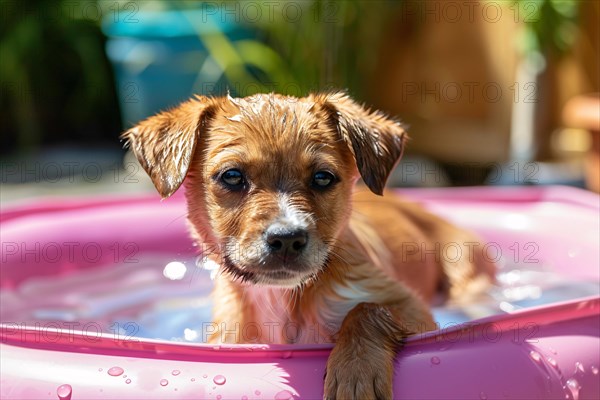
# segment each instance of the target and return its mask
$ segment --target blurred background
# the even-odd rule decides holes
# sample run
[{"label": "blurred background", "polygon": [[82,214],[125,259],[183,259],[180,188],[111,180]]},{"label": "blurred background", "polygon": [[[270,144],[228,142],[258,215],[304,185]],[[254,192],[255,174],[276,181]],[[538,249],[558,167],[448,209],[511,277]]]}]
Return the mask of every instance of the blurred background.
[{"label": "blurred background", "polygon": [[497,1],[327,1],[315,0],[293,1],[166,1],[2,0],[0,32],[0,165],[2,206],[32,196],[151,191],[150,183],[133,158],[124,151],[118,135],[139,120],[185,100],[193,94],[242,96],[272,91],[301,97],[311,91],[344,88],[356,99],[397,117],[408,125],[411,138],[406,155],[389,182],[392,186],[415,187],[482,185],[530,185],[567,184],[599,192],[600,106],[600,1],[507,0]]}]

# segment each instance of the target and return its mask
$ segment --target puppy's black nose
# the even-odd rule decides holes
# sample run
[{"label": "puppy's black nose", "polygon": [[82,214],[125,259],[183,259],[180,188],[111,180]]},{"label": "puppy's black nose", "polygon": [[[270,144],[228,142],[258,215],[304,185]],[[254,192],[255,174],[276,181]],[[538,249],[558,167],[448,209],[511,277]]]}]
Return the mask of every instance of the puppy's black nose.
[{"label": "puppy's black nose", "polygon": [[298,256],[306,246],[308,241],[308,234],[305,229],[295,228],[290,228],[278,226],[272,226],[265,233],[265,240],[271,252],[287,259],[292,259]]}]

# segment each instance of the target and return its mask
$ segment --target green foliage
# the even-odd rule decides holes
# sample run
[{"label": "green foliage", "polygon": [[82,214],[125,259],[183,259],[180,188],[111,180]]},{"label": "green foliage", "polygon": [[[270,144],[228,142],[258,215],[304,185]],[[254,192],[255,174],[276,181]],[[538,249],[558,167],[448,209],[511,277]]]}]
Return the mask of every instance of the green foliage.
[{"label": "green foliage", "polygon": [[301,6],[301,17],[293,18],[282,13],[275,13],[273,22],[265,20],[260,27],[266,34],[266,41],[281,57],[285,73],[292,79],[287,81],[289,94],[303,94],[310,90],[321,89],[328,87],[347,88],[359,95],[365,91],[365,77],[373,73],[381,41],[388,18],[393,15],[392,11],[399,6],[400,1],[331,1],[316,0],[296,3]]},{"label": "green foliage", "polygon": [[[397,0],[380,0],[376,1],[354,0],[337,1],[307,0],[290,2],[262,0],[252,2],[252,11],[246,8],[249,2],[226,0],[215,3],[210,1],[204,4],[219,4],[227,10],[237,11],[237,18],[225,13],[225,18],[231,18],[257,32],[259,39],[235,42],[222,35],[198,33],[200,39],[222,69],[230,82],[237,82],[242,86],[251,87],[255,91],[275,91],[286,94],[301,95],[311,90],[324,89],[329,87],[346,88],[359,95],[364,91],[365,76],[373,73],[381,40],[387,20],[401,3]],[[140,3],[141,9],[165,9],[202,8],[203,1],[182,1],[164,2],[150,1]],[[250,72],[260,70],[259,76]]]},{"label": "green foliage", "polygon": [[[120,130],[113,73],[105,54],[105,39],[100,30],[101,18],[118,18],[120,12],[201,7],[209,3],[234,9],[243,9],[249,2],[226,0],[211,2],[189,1],[73,0],[0,0],[1,15],[0,32],[0,100],[2,104],[0,113],[3,136],[0,143],[3,152],[15,147],[21,151],[35,150],[50,140],[60,139],[74,142],[89,139],[98,139],[108,131],[113,135]],[[260,8],[263,17],[254,20],[243,15],[238,21],[257,33],[255,39],[232,40],[224,34],[198,35],[213,59],[222,70],[229,81],[251,88],[252,92],[273,91],[301,96],[309,91],[331,87],[347,89],[359,97],[365,92],[364,77],[373,74],[384,25],[400,2],[392,0],[367,1],[363,0],[330,1],[322,0],[303,0],[294,2],[261,0],[252,3]]]},{"label": "green foliage", "polygon": [[22,151],[36,150],[49,137],[59,137],[65,140],[76,140],[79,134],[92,140],[102,137],[106,128],[119,129],[118,118],[110,118],[116,103],[111,70],[104,53],[104,40],[94,14],[90,12],[91,18],[85,18],[73,5],[83,6],[88,3],[74,3],[67,1],[3,1],[0,5],[2,22],[0,26],[0,99],[2,103],[2,130],[6,136],[2,140],[3,153],[9,147],[15,147]]},{"label": "green foliage", "polygon": [[577,29],[579,2],[574,0],[517,0],[512,3],[518,13],[519,19],[524,22],[525,28],[520,44],[520,50],[527,54],[538,52],[547,56],[559,56],[571,48],[575,39]]}]

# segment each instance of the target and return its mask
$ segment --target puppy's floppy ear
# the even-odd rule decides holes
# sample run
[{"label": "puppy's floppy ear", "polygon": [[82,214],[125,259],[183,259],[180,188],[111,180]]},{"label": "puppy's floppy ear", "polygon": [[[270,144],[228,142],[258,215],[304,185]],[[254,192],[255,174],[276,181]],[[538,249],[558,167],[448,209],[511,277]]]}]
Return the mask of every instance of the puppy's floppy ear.
[{"label": "puppy's floppy ear", "polygon": [[397,122],[387,117],[379,111],[371,111],[356,103],[346,93],[339,93],[321,94],[314,96],[315,105],[320,105],[328,114],[331,121],[349,147],[354,157],[361,176],[372,192],[381,195],[391,172],[401,157],[407,136],[402,126]]},{"label": "puppy's floppy ear", "polygon": [[148,118],[121,135],[133,151],[141,165],[148,174],[162,198],[169,197],[180,187],[187,173],[200,135],[207,125],[207,121],[214,112],[215,108],[215,99],[197,96],[193,99],[183,103],[177,107]]}]

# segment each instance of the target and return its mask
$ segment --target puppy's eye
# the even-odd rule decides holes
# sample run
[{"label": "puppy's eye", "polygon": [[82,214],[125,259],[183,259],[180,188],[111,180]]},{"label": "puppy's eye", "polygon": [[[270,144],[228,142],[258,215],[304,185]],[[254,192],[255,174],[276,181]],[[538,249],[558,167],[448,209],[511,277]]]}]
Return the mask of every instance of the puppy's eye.
[{"label": "puppy's eye", "polygon": [[330,187],[336,181],[336,177],[331,173],[327,171],[319,171],[314,174],[311,185],[315,188],[320,189],[324,189]]},{"label": "puppy's eye", "polygon": [[231,169],[224,172],[221,176],[221,181],[228,189],[233,190],[238,190],[242,189],[245,183],[245,178],[241,171],[237,169]]}]

